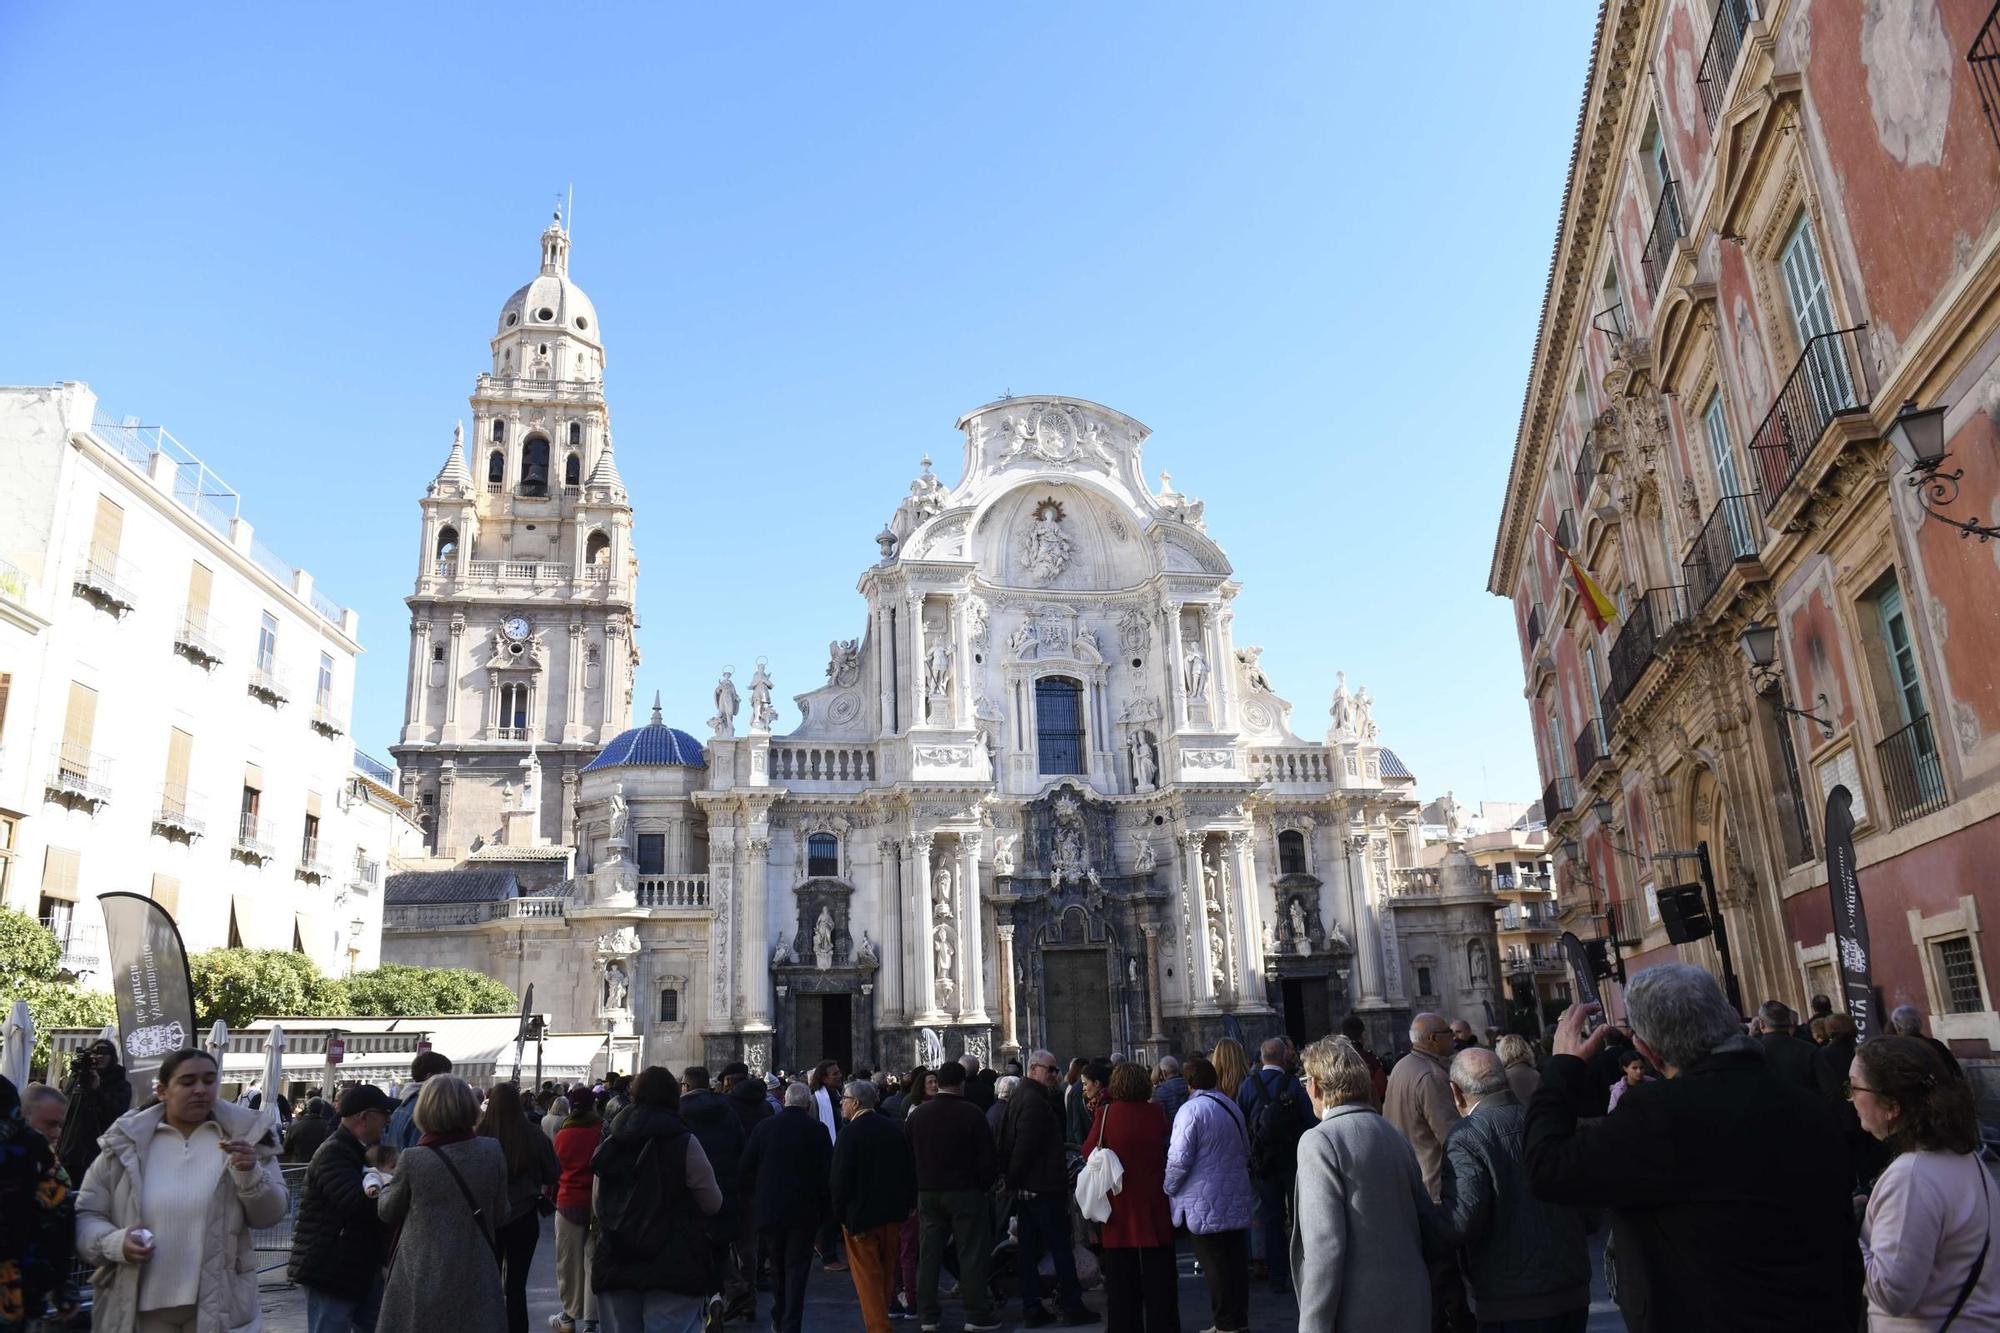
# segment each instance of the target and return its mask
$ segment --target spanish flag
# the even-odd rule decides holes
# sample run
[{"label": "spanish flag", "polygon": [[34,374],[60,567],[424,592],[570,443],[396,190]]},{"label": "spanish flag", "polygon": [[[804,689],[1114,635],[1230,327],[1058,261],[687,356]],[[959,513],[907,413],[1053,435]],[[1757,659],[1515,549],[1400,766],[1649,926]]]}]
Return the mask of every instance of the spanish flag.
[{"label": "spanish flag", "polygon": [[1596,630],[1601,633],[1619,618],[1616,606],[1592,577],[1581,562],[1538,520],[1536,524],[1566,562],[1587,615]]}]

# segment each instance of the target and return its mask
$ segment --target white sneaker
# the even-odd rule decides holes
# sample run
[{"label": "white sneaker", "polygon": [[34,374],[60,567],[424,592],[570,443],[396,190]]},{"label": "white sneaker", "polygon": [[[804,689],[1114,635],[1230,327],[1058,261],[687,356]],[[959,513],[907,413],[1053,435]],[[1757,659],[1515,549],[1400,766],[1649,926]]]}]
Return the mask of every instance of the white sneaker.
[{"label": "white sneaker", "polygon": [[560,1313],[549,1317],[548,1326],[552,1333],[575,1333],[575,1322],[565,1314]]}]

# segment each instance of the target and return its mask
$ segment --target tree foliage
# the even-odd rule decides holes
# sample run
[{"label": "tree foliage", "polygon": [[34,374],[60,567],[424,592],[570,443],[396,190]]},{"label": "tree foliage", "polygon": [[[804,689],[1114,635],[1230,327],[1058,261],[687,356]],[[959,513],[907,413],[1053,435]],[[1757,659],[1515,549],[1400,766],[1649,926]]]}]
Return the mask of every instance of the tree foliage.
[{"label": "tree foliage", "polygon": [[0,908],[0,990],[11,992],[22,982],[31,980],[52,981],[57,975],[61,949],[54,934],[27,913]]},{"label": "tree foliage", "polygon": [[27,1000],[36,1035],[30,1065],[37,1071],[46,1070],[53,1030],[63,1027],[101,1027],[116,1020],[115,1003],[110,993],[88,990],[71,982],[59,980],[60,948],[56,937],[33,917],[14,910],[0,909],[0,1011],[10,1011],[17,998]]},{"label": "tree foliage", "polygon": [[357,1015],[384,1016],[475,1013],[513,1013],[519,1008],[519,998],[507,987],[484,974],[468,969],[440,969],[387,964],[351,977],[345,984],[350,1012]]},{"label": "tree foliage", "polygon": [[192,954],[189,960],[197,1022],[204,1031],[218,1018],[233,1028],[244,1026],[259,1016],[320,1016],[338,1014],[346,1009],[343,983],[322,976],[308,957],[288,950],[261,950],[218,948]]}]

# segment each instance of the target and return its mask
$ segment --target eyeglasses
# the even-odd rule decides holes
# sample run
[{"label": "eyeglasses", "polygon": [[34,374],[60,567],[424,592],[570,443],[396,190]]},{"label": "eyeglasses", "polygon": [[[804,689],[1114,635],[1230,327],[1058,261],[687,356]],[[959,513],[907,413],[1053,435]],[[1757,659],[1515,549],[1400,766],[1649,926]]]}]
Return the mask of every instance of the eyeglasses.
[{"label": "eyeglasses", "polygon": [[1852,1101],[1856,1092],[1864,1092],[1877,1096],[1887,1096],[1883,1091],[1856,1084],[1850,1081],[1845,1086],[1845,1093],[1847,1100]]},{"label": "eyeglasses", "polygon": [[1037,1070],[1044,1070],[1048,1072],[1059,1072],[1058,1067],[1050,1064],[1032,1063],[1029,1066],[1030,1073]]}]

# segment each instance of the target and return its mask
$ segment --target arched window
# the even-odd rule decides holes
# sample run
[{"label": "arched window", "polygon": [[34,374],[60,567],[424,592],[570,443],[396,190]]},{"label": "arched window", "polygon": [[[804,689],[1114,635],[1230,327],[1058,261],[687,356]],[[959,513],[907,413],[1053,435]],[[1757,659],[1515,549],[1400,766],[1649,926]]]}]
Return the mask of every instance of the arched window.
[{"label": "arched window", "polygon": [[1081,704],[1082,686],[1072,678],[1051,676],[1038,679],[1035,686],[1039,774],[1084,774],[1084,725]]},{"label": "arched window", "polygon": [[504,443],[506,438],[506,424],[503,420],[495,419],[492,423],[492,440],[496,443]]},{"label": "arched window", "polygon": [[1305,841],[1303,833],[1296,830],[1284,830],[1277,835],[1280,875],[1303,874],[1307,873]]},{"label": "arched window", "polygon": [[679,1022],[678,991],[673,988],[663,988],[659,994],[658,1021],[662,1023]]},{"label": "arched window", "polygon": [[587,538],[585,555],[587,565],[609,565],[610,540],[607,534],[601,531],[595,531]]},{"label": "arched window", "polygon": [[509,683],[501,687],[499,724],[503,739],[520,739],[526,735],[529,685],[522,683]]},{"label": "arched window", "polygon": [[488,485],[498,486],[504,483],[505,475],[505,462],[504,453],[499,450],[493,450],[489,456],[487,474]]},{"label": "arched window", "polygon": [[456,527],[447,525],[439,531],[435,557],[441,562],[454,560],[457,554],[459,539]]},{"label": "arched window", "polygon": [[549,466],[549,445],[546,439],[538,435],[531,437],[523,444],[519,493],[524,496],[533,497],[546,496],[548,492]]},{"label": "arched window", "polygon": [[807,841],[807,874],[812,877],[837,877],[839,873],[839,849],[837,837],[830,833],[820,832],[811,834]]},{"label": "arched window", "polygon": [[582,428],[581,423],[572,421],[568,427],[568,442],[571,449],[580,449],[582,441]]},{"label": "arched window", "polygon": [[564,473],[564,486],[573,488],[581,486],[581,475],[580,458],[577,453],[571,452],[566,458]]}]

